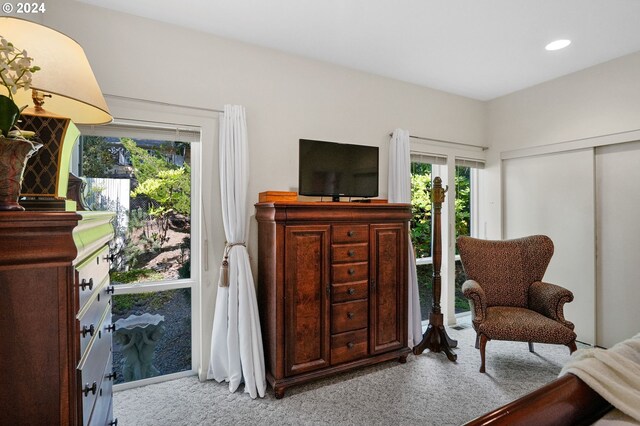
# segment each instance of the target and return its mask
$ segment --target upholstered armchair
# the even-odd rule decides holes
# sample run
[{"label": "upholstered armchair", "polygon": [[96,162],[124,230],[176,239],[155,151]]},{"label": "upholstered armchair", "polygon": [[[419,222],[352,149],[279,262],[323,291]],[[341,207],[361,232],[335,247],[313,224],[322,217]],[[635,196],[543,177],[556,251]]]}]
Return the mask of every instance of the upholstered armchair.
[{"label": "upholstered armchair", "polygon": [[573,293],[559,286],[541,281],[554,251],[553,243],[548,236],[536,235],[519,239],[500,241],[483,240],[462,236],[457,239],[458,249],[467,279],[462,288],[464,294],[470,301],[473,327],[476,331],[476,348],[480,350],[481,360],[480,372],[485,373],[485,348],[488,340],[504,340],[528,342],[530,352],[534,351],[533,342],[567,345],[571,352],[576,351],[574,325],[564,318],[563,309],[564,304],[573,300]]}]

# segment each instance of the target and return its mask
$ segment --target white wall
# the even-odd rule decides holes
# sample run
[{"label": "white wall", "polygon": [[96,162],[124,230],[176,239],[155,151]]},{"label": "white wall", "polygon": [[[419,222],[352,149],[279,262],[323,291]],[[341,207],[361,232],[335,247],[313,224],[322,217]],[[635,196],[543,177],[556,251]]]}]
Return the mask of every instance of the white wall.
[{"label": "white wall", "polygon": [[[481,102],[442,92],[278,52],[107,10],[69,0],[57,0],[48,4],[42,23],[57,29],[77,40],[84,48],[104,93],[189,106],[219,109],[226,103],[245,105],[247,111],[251,169],[250,202],[256,202],[259,192],[267,190],[288,190],[297,187],[297,139],[306,138],[380,146],[380,196],[385,198],[387,190],[388,134],[396,127],[408,129],[415,135],[483,145],[485,130],[485,105]],[[204,282],[202,359],[208,359],[215,289],[211,282]],[[208,173],[202,189],[218,193],[217,175]],[[207,211],[210,232],[222,236],[222,224]],[[224,242],[214,242],[210,256],[212,265],[220,260]],[[252,223],[249,249],[255,267],[256,261],[256,226]],[[205,156],[215,150],[215,137],[203,141]],[[205,157],[203,163],[205,173],[218,168],[213,164],[207,168],[210,159]],[[206,280],[213,280],[213,273],[203,274]],[[209,199],[215,204],[219,198],[215,195]]]},{"label": "white wall", "polygon": [[[507,189],[511,183],[504,180],[510,178],[505,172],[505,162],[546,153],[560,159],[564,149],[591,149],[591,163],[595,168],[594,147],[619,142],[638,140],[640,125],[640,51],[633,54],[488,102],[488,143],[492,146],[488,156],[487,179],[488,184],[484,189],[482,205],[488,224],[488,237],[502,239],[505,221],[511,212],[516,212],[509,205]],[[596,209],[589,207],[590,218],[584,218],[584,210],[575,214],[570,202],[576,190],[595,192],[595,183],[592,179],[579,188],[569,187],[563,182],[546,182],[542,189],[554,193],[554,197],[548,197],[558,202],[551,205],[541,202],[528,215],[554,213],[550,219],[556,221],[550,236],[561,241],[573,241],[577,244],[585,244],[581,228],[594,237],[587,243],[595,249],[597,239],[595,229]],[[629,301],[626,305],[619,305],[616,310],[615,326],[636,329],[638,324],[633,315],[638,307],[622,295],[633,291],[634,280],[621,280],[618,273],[616,285],[610,287],[616,294],[606,300]],[[600,309],[591,313],[599,325],[596,331],[596,343],[607,346],[613,342],[603,332],[602,324],[607,323],[611,327],[612,322],[601,316],[609,314],[609,310]],[[576,325],[579,336],[594,328],[593,321],[585,321]],[[571,248],[555,247],[568,252],[556,252],[552,264],[558,259],[572,258]],[[629,250],[624,255],[627,263],[638,263],[640,259]],[[591,282],[580,284],[586,288],[596,287],[596,295],[602,295],[602,289],[597,287],[594,276]],[[595,256],[585,260],[584,268],[595,268],[596,260]],[[639,202],[633,202],[628,211],[640,210]],[[617,205],[607,204],[598,208],[617,209]],[[540,168],[538,172],[542,177],[551,171]],[[563,167],[569,169],[574,165],[566,160]],[[616,162],[607,161],[608,167],[618,167]],[[595,194],[591,204],[598,205],[598,199]],[[590,293],[583,296],[589,299],[594,296]],[[581,271],[573,271],[576,276],[581,276]],[[568,271],[566,280],[572,275]]]},{"label": "white wall", "polygon": [[487,142],[491,147],[488,153],[487,179],[489,184],[482,200],[482,205],[488,221],[488,234],[490,238],[501,238],[501,202],[500,157],[502,152],[522,148],[552,144],[568,141],[636,130],[640,127],[640,53],[638,52],[487,102]]}]

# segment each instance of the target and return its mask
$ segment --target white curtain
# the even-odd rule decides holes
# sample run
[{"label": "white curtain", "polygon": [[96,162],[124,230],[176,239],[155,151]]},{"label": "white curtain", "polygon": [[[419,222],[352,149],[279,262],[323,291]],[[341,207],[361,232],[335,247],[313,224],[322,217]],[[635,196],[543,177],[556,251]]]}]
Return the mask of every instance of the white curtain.
[{"label": "white curtain", "polygon": [[219,137],[219,158],[222,212],[226,243],[224,260],[228,266],[221,267],[213,325],[211,347],[211,355],[207,378],[229,382],[229,392],[234,392],[243,381],[245,385],[245,392],[250,394],[251,398],[264,397],[266,386],[263,348],[255,289],[246,244],[248,223],[247,206],[247,194],[249,173],[247,129],[244,106],[225,105],[224,112],[220,114]]},{"label": "white curtain", "polygon": [[[407,130],[397,129],[392,134],[389,151],[389,163],[388,194],[389,202],[394,203],[411,203],[411,173],[410,150],[409,132]],[[409,257],[408,290],[408,342],[410,347],[417,345],[422,340],[422,334],[421,317],[415,254],[410,237],[408,242],[409,250]]]}]

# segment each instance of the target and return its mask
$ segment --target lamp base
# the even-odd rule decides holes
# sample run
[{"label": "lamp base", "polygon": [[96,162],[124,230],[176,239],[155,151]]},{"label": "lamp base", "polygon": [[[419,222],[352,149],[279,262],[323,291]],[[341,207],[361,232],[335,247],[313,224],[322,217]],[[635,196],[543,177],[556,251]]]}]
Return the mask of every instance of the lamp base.
[{"label": "lamp base", "polygon": [[41,142],[43,146],[36,155],[32,157],[25,169],[21,192],[21,197],[34,198],[65,199],[67,195],[68,181],[72,150],[80,134],[74,123],[69,119],[48,113],[44,114],[39,114],[34,111],[30,110],[22,112],[20,127],[24,130],[33,131],[36,135],[35,140]]}]

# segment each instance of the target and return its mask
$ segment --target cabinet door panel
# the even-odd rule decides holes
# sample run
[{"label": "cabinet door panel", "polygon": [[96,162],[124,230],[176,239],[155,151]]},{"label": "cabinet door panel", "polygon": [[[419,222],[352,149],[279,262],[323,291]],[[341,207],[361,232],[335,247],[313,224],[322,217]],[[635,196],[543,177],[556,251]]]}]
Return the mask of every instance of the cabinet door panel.
[{"label": "cabinet door panel", "polygon": [[70,269],[62,267],[18,268],[0,271],[0,334],[2,340],[0,354],[0,425],[39,425],[47,418],[50,424],[65,424],[75,417],[63,403],[69,389],[60,389],[60,383],[68,382],[67,371],[72,361],[66,353],[59,353],[57,349],[72,346],[70,340],[74,335],[66,331],[65,307],[67,303],[66,294],[71,287]]},{"label": "cabinet door panel", "polygon": [[371,225],[371,256],[370,327],[370,347],[373,354],[384,352],[406,346],[407,323],[406,314],[406,300],[405,286],[407,263],[406,253],[405,224],[385,224],[383,225]]},{"label": "cabinet door panel", "polygon": [[319,226],[290,226],[286,228],[285,279],[285,302],[286,318],[284,326],[287,352],[285,362],[287,375],[291,375],[314,370],[328,366],[330,361],[329,318],[329,300],[328,296],[329,282],[330,228],[327,224]]}]

